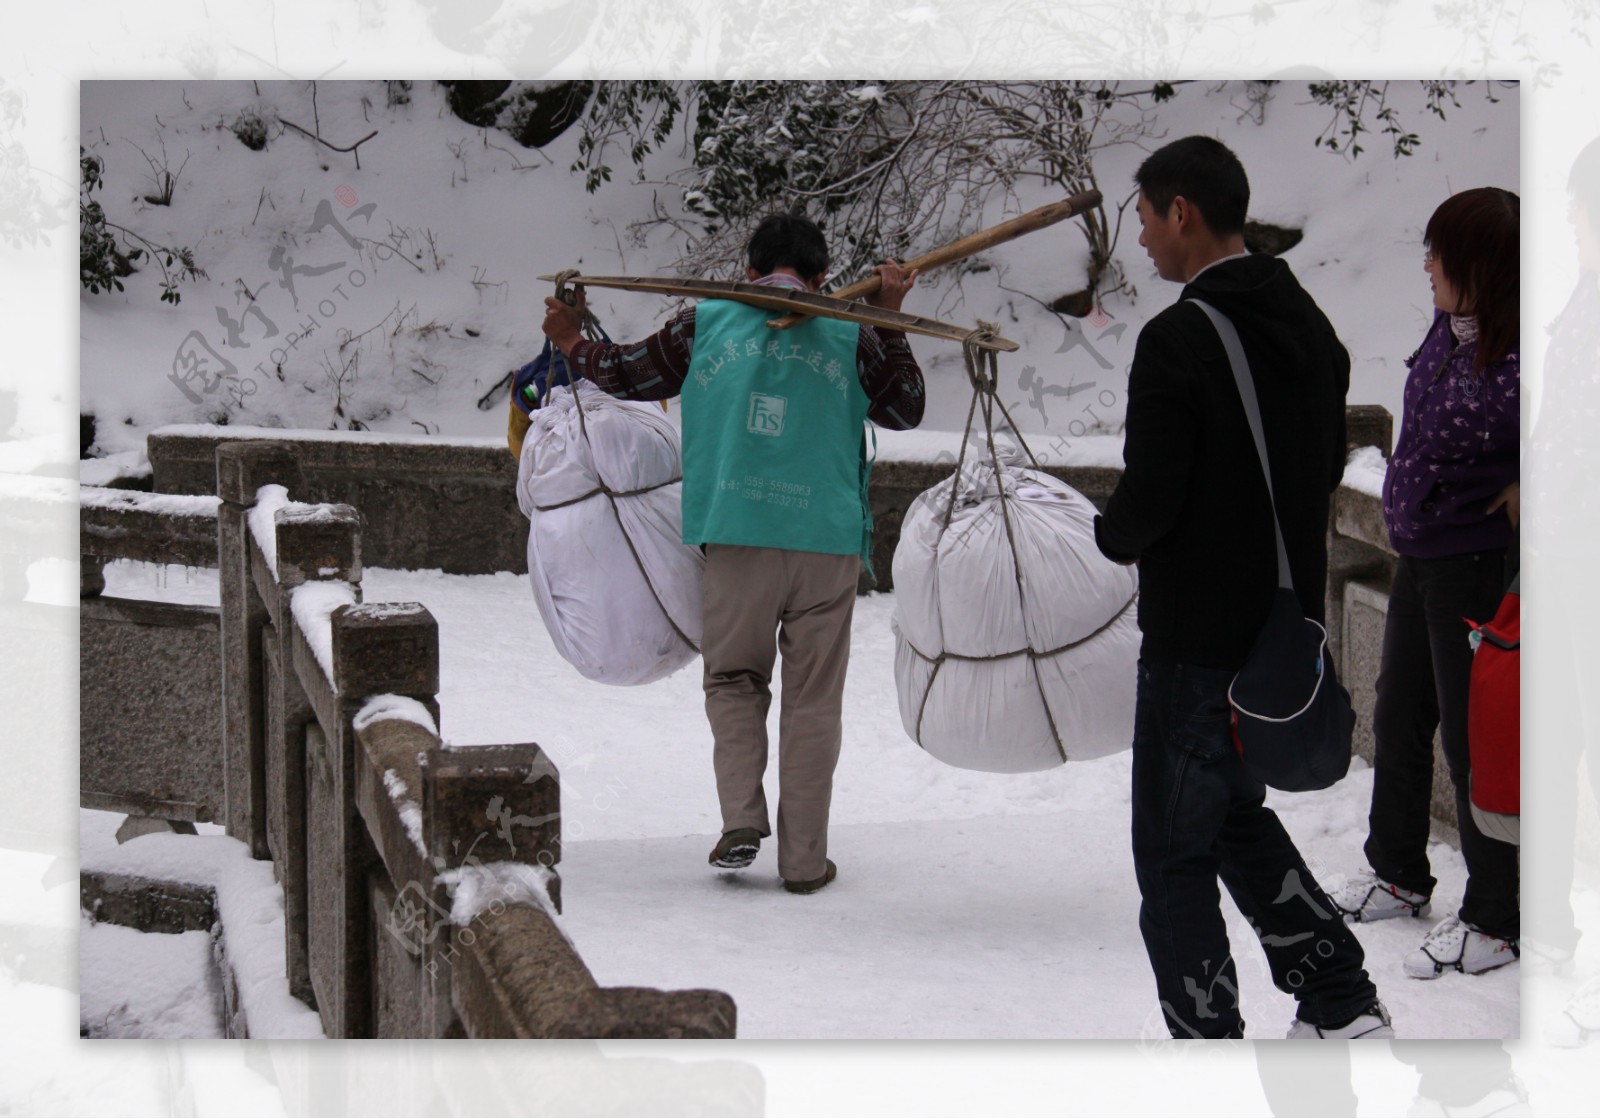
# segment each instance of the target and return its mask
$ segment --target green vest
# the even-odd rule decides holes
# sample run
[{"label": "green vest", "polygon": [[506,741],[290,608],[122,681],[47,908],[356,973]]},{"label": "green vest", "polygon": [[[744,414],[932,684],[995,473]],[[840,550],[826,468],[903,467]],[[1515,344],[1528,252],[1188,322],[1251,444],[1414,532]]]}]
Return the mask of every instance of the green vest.
[{"label": "green vest", "polygon": [[832,554],[870,554],[871,516],[865,494],[870,465],[864,455],[864,425],[869,401],[859,381],[856,362],[860,326],[815,316],[784,332],[763,325],[773,312],[726,300],[706,300],[697,305],[692,362],[682,390],[683,470],[683,539],[686,544],[720,543]]}]

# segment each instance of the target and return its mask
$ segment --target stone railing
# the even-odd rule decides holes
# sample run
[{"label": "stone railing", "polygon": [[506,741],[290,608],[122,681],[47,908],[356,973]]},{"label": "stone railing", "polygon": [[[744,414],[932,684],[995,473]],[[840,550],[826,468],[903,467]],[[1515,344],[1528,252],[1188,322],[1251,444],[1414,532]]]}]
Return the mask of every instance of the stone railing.
[{"label": "stone railing", "polygon": [[[210,673],[199,659],[183,662],[172,680],[173,656],[118,655],[117,643],[98,636],[97,610],[137,629],[179,629],[173,618],[109,600],[89,606],[83,664],[101,685],[84,693],[84,728],[129,716],[113,699],[128,686],[220,699],[206,736],[201,713],[157,725],[164,700],[150,698],[146,743],[162,742],[151,767],[137,768],[120,725],[97,756],[98,792],[86,780],[84,804],[179,820],[215,820],[272,867],[284,894],[285,968],[291,993],[315,1008],[329,1037],[732,1037],[735,1005],[723,992],[601,988],[553,920],[560,907],[559,775],[536,744],[450,747],[438,739],[438,623],[421,603],[362,603],[360,518],[351,506],[292,502],[302,484],[297,446],[262,441],[216,447],[216,498],[89,492],[83,507],[84,602],[99,598],[105,558],[218,566],[222,608],[187,608],[186,618],[213,617]],[[235,1032],[248,1033],[248,1015],[230,1001],[224,1017]],[[85,901],[107,913],[120,908],[92,894],[104,884],[85,880]],[[152,639],[163,649],[174,643],[165,632]]]},{"label": "stone railing", "polygon": [[213,494],[217,448],[224,443],[247,441],[292,441],[300,474],[296,495],[301,501],[342,503],[361,511],[364,557],[371,566],[404,569],[438,568],[449,574],[526,573],[527,522],[515,499],[516,464],[502,439],[446,439],[345,432],[289,432],[273,429],[191,425],[160,428],[146,439],[155,491],[177,494]]},{"label": "stone railing", "polygon": [[159,603],[104,596],[103,565],[113,558],[208,569],[217,564],[217,499],[82,487],[80,495],[80,654],[79,802],[81,806],[188,824],[224,819],[222,756],[216,745],[221,718],[221,614],[215,606]]}]

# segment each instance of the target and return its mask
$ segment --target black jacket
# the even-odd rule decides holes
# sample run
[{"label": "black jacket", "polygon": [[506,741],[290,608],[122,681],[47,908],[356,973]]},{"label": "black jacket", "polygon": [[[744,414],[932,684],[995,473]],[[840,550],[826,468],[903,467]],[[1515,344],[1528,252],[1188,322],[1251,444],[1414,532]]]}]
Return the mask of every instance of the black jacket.
[{"label": "black jacket", "polygon": [[1342,478],[1346,455],[1344,412],[1351,363],[1332,326],[1281,260],[1258,255],[1215,264],[1186,286],[1178,303],[1155,316],[1140,333],[1130,374],[1122,478],[1095,526],[1098,547],[1114,561],[1140,560],[1142,657],[1153,660],[1235,670],[1242,664],[1267,614],[1277,579],[1272,519],[1259,461],[1226,355],[1209,319],[1186,299],[1200,297],[1232,320],[1242,340],[1258,395],[1279,516],[1297,594],[1308,617],[1323,621],[1327,563],[1326,540],[1330,495]]}]

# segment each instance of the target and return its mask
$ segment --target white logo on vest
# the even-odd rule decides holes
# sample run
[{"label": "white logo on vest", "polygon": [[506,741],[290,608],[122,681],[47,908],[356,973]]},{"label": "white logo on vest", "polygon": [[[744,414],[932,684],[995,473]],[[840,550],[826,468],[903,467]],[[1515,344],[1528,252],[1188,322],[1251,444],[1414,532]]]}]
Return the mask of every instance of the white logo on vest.
[{"label": "white logo on vest", "polygon": [[747,424],[748,431],[754,434],[770,436],[782,436],[786,406],[786,398],[758,393],[751,393]]}]

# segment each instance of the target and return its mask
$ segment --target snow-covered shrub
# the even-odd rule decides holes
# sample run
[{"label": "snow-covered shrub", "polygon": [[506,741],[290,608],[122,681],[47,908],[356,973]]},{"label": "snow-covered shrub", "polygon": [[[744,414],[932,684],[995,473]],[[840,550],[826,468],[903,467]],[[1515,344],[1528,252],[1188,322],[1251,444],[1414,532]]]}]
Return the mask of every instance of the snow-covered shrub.
[{"label": "snow-covered shrub", "polygon": [[139,255],[138,249],[127,255],[121,252],[114,235],[106,228],[105,215],[102,206],[91,197],[93,191],[102,186],[103,161],[80,148],[80,285],[92,293],[114,290],[124,291],[120,278],[133,274],[132,260]]},{"label": "snow-covered shrub", "polygon": [[254,110],[244,109],[230,126],[230,130],[245,146],[255,151],[262,151],[267,145],[267,130],[265,122]]},{"label": "snow-covered shrub", "polygon": [[[1150,107],[1172,96],[1173,86],[1158,81],[1127,88],[1114,82],[830,81],[749,81],[724,82],[601,82],[587,112],[574,171],[582,171],[591,193],[611,177],[610,150],[621,146],[642,173],[645,159],[664,145],[682,116],[692,119],[691,164],[666,176],[705,235],[691,238],[679,263],[682,272],[721,276],[737,269],[750,220],[780,210],[811,216],[828,232],[838,278],[848,282],[888,255],[909,256],[973,231],[995,195],[1009,199],[1028,177],[1056,185],[1069,195],[1097,188],[1093,157],[1108,145],[1138,142],[1151,133]],[[1074,223],[1088,240],[1089,262],[1084,287],[1091,293],[1124,282],[1113,260],[1117,226],[1101,206]],[[675,215],[659,214],[643,223],[686,224]]]},{"label": "snow-covered shrub", "polygon": [[[125,227],[107,221],[103,208],[92,197],[92,192],[103,186],[104,161],[80,147],[80,286],[92,293],[124,289],[120,279],[136,272],[132,263],[148,255],[162,270],[160,301],[176,304],[182,299],[176,287],[181,280],[205,277],[189,247],[173,247],[157,243]],[[117,233],[122,236],[126,251],[118,244]]]}]

